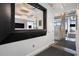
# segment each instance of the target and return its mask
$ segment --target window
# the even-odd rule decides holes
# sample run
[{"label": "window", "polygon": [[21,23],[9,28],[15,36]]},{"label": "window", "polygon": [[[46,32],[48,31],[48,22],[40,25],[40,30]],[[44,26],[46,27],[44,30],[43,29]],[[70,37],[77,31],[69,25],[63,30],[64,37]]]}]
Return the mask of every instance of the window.
[{"label": "window", "polygon": [[70,16],[70,32],[75,32],[76,30],[76,16]]},{"label": "window", "polygon": [[61,26],[61,19],[60,18],[58,19],[54,19],[54,26]]},{"label": "window", "polygon": [[55,33],[59,31],[61,27],[61,20],[60,16],[55,16],[54,19],[54,27]]}]

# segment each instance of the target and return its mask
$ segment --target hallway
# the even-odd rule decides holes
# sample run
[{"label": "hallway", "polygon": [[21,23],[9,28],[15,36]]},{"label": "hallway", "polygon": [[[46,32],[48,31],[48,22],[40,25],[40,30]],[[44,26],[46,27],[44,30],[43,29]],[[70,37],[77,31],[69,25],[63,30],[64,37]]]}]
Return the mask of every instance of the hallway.
[{"label": "hallway", "polygon": [[0,56],[36,56],[34,55],[39,56],[77,56],[79,53],[79,19],[78,21],[79,17],[79,10],[78,6],[79,8],[79,3],[7,3],[9,4],[2,3],[4,4],[0,4],[0,20],[1,18],[0,23]]},{"label": "hallway", "polygon": [[47,49],[42,52],[36,55],[39,56],[75,56],[74,52],[75,53],[76,52],[75,49],[76,51],[75,42],[73,42],[65,40],[60,40],[59,42],[54,45],[53,45]]}]

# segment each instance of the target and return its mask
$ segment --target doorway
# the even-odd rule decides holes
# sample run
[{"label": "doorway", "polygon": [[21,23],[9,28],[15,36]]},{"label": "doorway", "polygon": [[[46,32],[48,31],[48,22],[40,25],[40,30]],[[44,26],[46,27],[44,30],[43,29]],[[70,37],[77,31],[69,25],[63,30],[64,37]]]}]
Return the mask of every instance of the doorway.
[{"label": "doorway", "polygon": [[76,37],[75,39],[76,33],[76,15],[68,15],[70,16],[66,16],[65,19],[65,40],[67,40],[75,42]]}]

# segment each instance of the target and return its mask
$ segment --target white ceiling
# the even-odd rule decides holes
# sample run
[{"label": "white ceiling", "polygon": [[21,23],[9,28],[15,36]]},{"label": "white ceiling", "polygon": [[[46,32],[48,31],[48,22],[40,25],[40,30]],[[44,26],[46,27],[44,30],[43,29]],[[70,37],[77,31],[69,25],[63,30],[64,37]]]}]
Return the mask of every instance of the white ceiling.
[{"label": "white ceiling", "polygon": [[79,4],[77,3],[47,3],[53,8],[54,12],[58,13],[59,12],[64,12],[62,11],[66,12],[71,10],[75,10]]}]

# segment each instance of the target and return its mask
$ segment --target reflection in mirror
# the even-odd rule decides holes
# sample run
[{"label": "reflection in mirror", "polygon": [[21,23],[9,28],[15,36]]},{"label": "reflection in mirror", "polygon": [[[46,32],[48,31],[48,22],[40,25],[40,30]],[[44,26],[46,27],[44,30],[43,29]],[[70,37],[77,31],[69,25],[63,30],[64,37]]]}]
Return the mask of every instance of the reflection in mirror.
[{"label": "reflection in mirror", "polygon": [[43,29],[43,11],[42,11],[39,9],[38,9],[31,5],[26,3],[16,3],[15,6],[15,30],[30,30]]},{"label": "reflection in mirror", "polygon": [[42,21],[40,19],[39,21],[39,26],[43,25],[42,24]]}]

